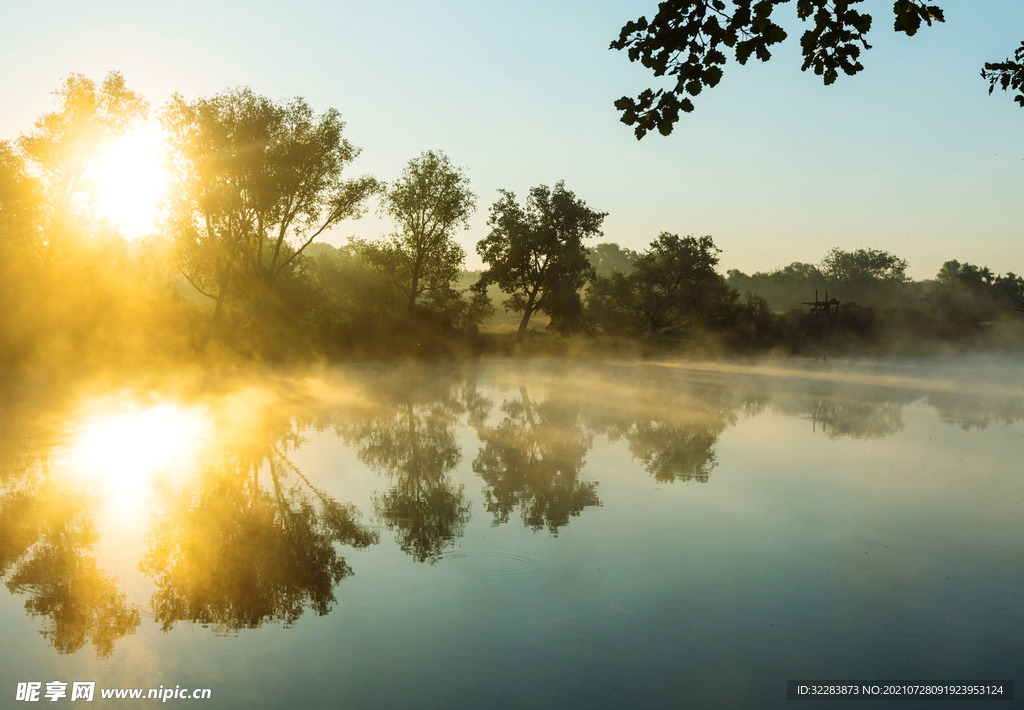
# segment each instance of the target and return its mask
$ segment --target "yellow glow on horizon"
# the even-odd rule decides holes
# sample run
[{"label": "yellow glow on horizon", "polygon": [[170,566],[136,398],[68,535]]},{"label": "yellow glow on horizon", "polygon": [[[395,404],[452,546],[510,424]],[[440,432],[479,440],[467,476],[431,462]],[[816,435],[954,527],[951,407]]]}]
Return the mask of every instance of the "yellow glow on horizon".
[{"label": "yellow glow on horizon", "polygon": [[162,149],[163,135],[158,122],[149,122],[132,131],[105,153],[91,169],[90,176],[95,181],[99,213],[119,227],[128,239],[137,239],[153,231],[158,209],[157,205],[166,182],[166,174],[163,166]]},{"label": "yellow glow on horizon", "polygon": [[135,511],[144,504],[147,490],[155,474],[178,468],[185,474],[203,435],[210,428],[210,420],[201,410],[162,404],[150,408],[95,418],[79,431],[67,453],[69,465],[91,484],[97,487],[107,503],[112,504],[114,509],[124,512]]}]

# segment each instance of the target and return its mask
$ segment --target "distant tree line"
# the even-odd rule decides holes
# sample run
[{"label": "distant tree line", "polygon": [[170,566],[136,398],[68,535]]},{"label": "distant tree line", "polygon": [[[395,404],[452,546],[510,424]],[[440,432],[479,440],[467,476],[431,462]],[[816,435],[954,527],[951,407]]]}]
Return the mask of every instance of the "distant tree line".
[{"label": "distant tree line", "polygon": [[996,324],[1016,321],[1018,303],[1012,297],[1022,291],[1024,279],[1010,271],[1000,276],[987,268],[952,260],[945,262],[933,280],[913,281],[906,275],[907,261],[888,252],[872,249],[845,251],[833,248],[818,265],[796,262],[769,272],[758,272],[748,275],[736,270],[729,270],[726,281],[734,288],[761,294],[774,312],[792,312],[800,309],[816,292],[823,300],[826,293],[845,302],[846,325],[852,327],[857,321],[865,332],[876,332],[884,320],[890,330],[897,327],[906,335],[916,335],[928,340],[962,341],[980,335]]},{"label": "distant tree line", "polygon": [[[218,353],[275,360],[298,356],[380,356],[512,352],[542,326],[552,333],[608,342],[635,342],[642,348],[679,348],[704,343],[742,352],[789,347],[802,339],[807,301],[826,292],[843,302],[841,321],[848,345],[880,347],[898,337],[921,344],[984,337],[1011,315],[1024,285],[1020,277],[950,260],[932,281],[914,282],[906,276],[907,261],[881,249],[831,250],[819,264],[795,263],[768,272],[719,274],[720,251],[711,237],[661,233],[640,253],[612,243],[586,244],[600,236],[606,213],[592,208],[560,182],[532,187],[523,201],[506,189],[489,208],[489,232],[475,247],[486,268],[474,275],[465,271],[466,252],[456,239],[478,207],[467,172],[438,150],[412,157],[395,181],[346,174],[360,150],[345,138],[340,114],[332,109],[318,114],[301,98],[277,102],[243,88],[189,101],[176,94],[161,111],[169,176],[164,217],[155,235],[129,243],[96,212],[89,166],[149,113],[149,105],[114,72],[100,84],[74,74],[57,89],[55,110],[40,117],[30,132],[0,146],[0,357],[3,364],[51,362],[81,366],[185,358],[210,359]],[[335,247],[317,239],[368,210],[372,197],[395,226],[392,234]]]}]

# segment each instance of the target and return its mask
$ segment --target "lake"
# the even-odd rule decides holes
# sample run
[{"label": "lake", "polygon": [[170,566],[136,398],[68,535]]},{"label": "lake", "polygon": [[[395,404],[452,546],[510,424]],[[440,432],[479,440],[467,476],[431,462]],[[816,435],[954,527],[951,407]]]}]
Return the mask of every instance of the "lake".
[{"label": "lake", "polygon": [[[359,365],[142,391],[137,388],[95,391],[33,407],[7,405],[0,431],[0,547],[3,707],[15,706],[18,683],[38,682],[42,702],[51,681],[64,682],[69,703],[75,682],[93,682],[99,704],[152,706],[154,701],[102,700],[101,689],[210,689],[200,707],[485,708],[875,707],[867,701],[786,700],[786,679],[1024,679],[1024,472],[1024,390],[1018,365],[997,363],[654,363],[509,360],[461,366]],[[978,701],[932,699],[912,707],[978,707]]]}]

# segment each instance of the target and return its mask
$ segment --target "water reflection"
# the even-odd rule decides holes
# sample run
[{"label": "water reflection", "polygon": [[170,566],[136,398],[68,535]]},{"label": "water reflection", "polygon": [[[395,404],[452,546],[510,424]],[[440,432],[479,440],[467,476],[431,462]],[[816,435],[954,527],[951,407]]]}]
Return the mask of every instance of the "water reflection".
[{"label": "water reflection", "polygon": [[491,403],[480,395],[472,383],[463,384],[446,377],[425,380],[419,374],[401,378],[378,390],[380,401],[375,409],[349,423],[342,414],[337,426],[342,435],[356,446],[359,460],[388,479],[390,487],[375,497],[373,503],[375,514],[395,535],[400,548],[419,562],[434,562],[461,537],[470,518],[471,506],[465,495],[464,486],[455,484],[449,474],[463,459],[454,429],[463,413],[475,421],[485,415]]},{"label": "water reflection", "polygon": [[[601,468],[591,454],[596,441],[625,448],[635,465],[624,475],[653,483],[712,483],[721,436],[742,418],[772,414],[809,421],[809,433],[824,432],[828,438],[882,439],[905,431],[907,406],[922,401],[943,421],[968,429],[1024,421],[1024,405],[1016,394],[958,389],[945,382],[934,387],[878,385],[818,377],[741,375],[704,371],[681,373],[658,367],[593,367],[553,374],[542,369],[472,373],[427,368],[353,371],[320,380],[288,380],[258,388],[225,388],[228,393],[187,404],[98,400],[81,410],[70,406],[30,412],[8,410],[0,421],[0,577],[40,626],[41,635],[61,654],[91,646],[99,656],[110,656],[120,638],[136,632],[148,618],[166,633],[180,624],[206,626],[225,634],[272,624],[291,626],[305,613],[327,615],[336,603],[337,586],[358,571],[345,553],[379,544],[381,534],[364,521],[354,499],[413,561],[435,563],[486,524],[499,527],[519,518],[526,530],[557,534],[587,511],[612,502],[599,498]],[[341,464],[318,458],[314,475],[306,455],[314,432],[352,448],[361,498],[330,482]],[[113,521],[139,542],[125,568],[102,563],[123,557],[102,554]],[[126,592],[125,579],[141,571],[146,588],[139,594]],[[474,503],[488,514],[473,528]]]},{"label": "water reflection", "polygon": [[117,639],[134,632],[141,622],[138,608],[127,603],[125,595],[118,589],[117,580],[97,569],[96,560],[86,552],[96,543],[96,534],[87,521],[59,521],[45,531],[25,555],[21,555],[11,570],[6,583],[9,590],[26,595],[25,608],[32,617],[42,617],[41,633],[59,653],[77,652],[89,641],[99,656],[110,656]]},{"label": "water reflection", "polygon": [[796,382],[784,391],[774,392],[772,399],[772,409],[781,415],[801,417],[811,422],[811,433],[821,433],[830,438],[878,439],[891,436],[904,430],[903,413],[905,406],[920,397],[920,393],[909,389],[873,386],[859,386],[841,382],[815,381]]},{"label": "water reflection", "polygon": [[98,538],[90,512],[93,501],[89,493],[55,480],[51,475],[50,450],[31,446],[30,431],[8,429],[6,433],[22,446],[13,448],[11,440],[5,441],[2,475],[0,479],[0,575],[10,592],[26,596],[24,607],[29,615],[41,621],[41,634],[60,653],[74,653],[90,642],[98,656],[110,656],[117,639],[134,632],[141,622],[139,608],[128,603],[115,578],[100,570],[92,553]]},{"label": "water reflection", "polygon": [[911,388],[854,386],[835,383],[804,383],[801,387],[775,394],[772,407],[779,413],[790,416],[800,416],[810,421],[813,432],[822,432],[830,438],[882,439],[904,431],[904,408],[923,396],[925,402],[933,408],[941,421],[966,429],[982,429],[993,423],[1009,424],[1024,420],[1024,402],[1011,394],[982,394],[950,388],[944,381],[940,387],[930,391]]},{"label": "water reflection", "polygon": [[215,456],[183,486],[167,485],[161,493],[168,505],[147,537],[147,549],[139,567],[157,583],[151,601],[152,614],[166,632],[180,621],[210,625],[222,632],[258,627],[269,621],[290,626],[308,609],[325,616],[335,601],[334,587],[353,573],[334,543],[362,549],[378,541],[378,535],[359,523],[356,508],[340,503],[308,480],[286,455],[305,443],[296,423],[286,415],[266,417],[241,440],[219,448]]},{"label": "water reflection", "polygon": [[128,411],[119,411],[125,406],[116,401],[99,400],[84,413],[84,420],[71,437],[70,444],[61,451],[55,464],[63,470],[73,471],[83,483],[101,495],[106,505],[117,508],[119,513],[124,514],[142,506],[154,476],[163,472],[190,469],[196,452],[202,448],[202,438],[212,424],[200,409],[163,403],[141,408],[128,407]]},{"label": "water reflection", "polygon": [[633,379],[623,380],[611,401],[591,403],[588,419],[591,430],[604,435],[611,441],[625,440],[632,456],[658,483],[685,482],[707,482],[712,470],[717,466],[715,447],[721,433],[735,422],[741,410],[751,416],[765,406],[761,398],[735,390],[722,381],[709,380],[667,382],[659,373],[644,373]]},{"label": "water reflection", "polygon": [[994,423],[1010,424],[1024,421],[1024,399],[1001,396],[984,395],[951,391],[930,392],[927,397],[927,403],[935,409],[942,421],[959,426],[964,430],[977,429],[981,430]]},{"label": "water reflection", "polygon": [[[288,486],[280,462],[268,461],[262,471],[243,460],[233,460],[205,471],[199,484],[178,494],[169,515],[156,525],[147,540],[148,548],[139,567],[153,578],[158,588],[152,595],[152,614],[166,632],[181,620],[209,625],[223,631],[260,627],[267,620],[292,625],[308,607],[321,616],[329,612],[335,600],[333,588],[353,571],[332,543],[364,548],[376,541],[376,536],[356,523],[354,510],[324,496],[318,501],[299,485]],[[270,486],[262,484],[260,478],[270,478]]]},{"label": "water reflection", "polygon": [[906,402],[898,401],[884,401],[852,402],[841,399],[823,399],[812,401],[807,407],[808,411],[807,417],[812,421],[812,431],[821,431],[831,438],[848,437],[862,439],[884,438],[903,430],[903,409]]},{"label": "water reflection", "polygon": [[471,467],[487,484],[484,492],[486,509],[494,516],[493,525],[507,523],[513,510],[519,509],[524,525],[535,531],[546,528],[553,534],[586,508],[600,505],[595,482],[580,481],[580,475],[593,438],[580,427],[579,403],[549,399],[538,402],[532,401],[525,385],[520,385],[518,398],[505,399],[500,408],[504,417],[496,427],[479,427],[478,435],[483,445]]}]

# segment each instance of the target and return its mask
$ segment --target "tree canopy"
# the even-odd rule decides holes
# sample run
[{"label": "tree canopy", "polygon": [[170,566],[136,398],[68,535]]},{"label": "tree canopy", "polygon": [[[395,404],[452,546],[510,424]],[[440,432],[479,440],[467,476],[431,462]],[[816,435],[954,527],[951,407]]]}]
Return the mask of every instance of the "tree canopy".
[{"label": "tree canopy", "polygon": [[614,243],[601,243],[591,248],[588,258],[597,276],[610,276],[617,271],[625,273],[631,269],[638,255],[634,250],[623,248]]},{"label": "tree canopy", "polygon": [[553,190],[542,184],[531,189],[525,207],[518,204],[514,192],[499,190],[502,197],[492,205],[488,224],[492,227],[489,235],[478,243],[477,251],[487,267],[475,288],[481,291],[494,282],[510,296],[503,304],[505,308],[523,314],[516,337],[522,340],[533,312],[541,311],[562,316],[579,302],[579,292],[591,272],[587,249],[582,240],[601,235],[600,227],[607,214],[589,208],[559,181]]},{"label": "tree canopy", "polygon": [[766,272],[758,272],[749,276],[737,270],[728,271],[728,284],[741,291],[751,291],[766,297],[772,308],[783,310],[801,307],[813,297],[817,290],[823,298],[825,293],[846,303],[852,302],[869,307],[888,307],[907,304],[917,298],[906,272],[908,261],[888,251],[871,248],[847,251],[833,247],[818,265],[798,262]]},{"label": "tree canopy", "polygon": [[218,320],[228,293],[234,288],[249,288],[251,295],[269,287],[319,235],[343,219],[360,216],[366,199],[378,186],[369,176],[343,181],[341,172],[360,152],[341,136],[344,125],[334,108],[317,117],[302,98],[280,103],[241,88],[191,102],[176,94],[163,112],[163,124],[169,136],[171,181],[167,227],[178,248],[181,273],[202,294],[216,301],[214,320]]},{"label": "tree canopy", "polygon": [[[772,58],[772,47],[787,39],[787,32],[772,19],[777,6],[789,4],[792,0],[682,0],[664,0],[651,20],[644,16],[623,26],[617,39],[611,42],[610,49],[627,50],[630,61],[638,61],[659,77],[673,77],[675,86],[655,90],[648,88],[635,97],[624,96],[615,102],[623,123],[633,126],[638,140],[655,128],[663,135],[670,135],[681,112],[693,112],[692,98],[720,83],[729,51],[741,66],[753,56],[763,62]],[[863,70],[861,53],[871,48],[866,39],[874,18],[854,7],[862,0],[795,0],[797,18],[814,23],[800,36],[804,72],[811,68],[828,86],[836,81],[840,72],[851,76]],[[944,21],[943,9],[919,0],[895,0],[893,29],[913,37],[922,26]],[[1022,92],[1014,99],[1024,107],[1024,42],[1011,61],[985,64],[982,74],[990,83],[990,92],[997,87]]]},{"label": "tree canopy", "polygon": [[859,249],[852,251],[845,251],[834,247],[822,260],[822,270],[826,278],[833,282],[850,284],[863,283],[877,284],[882,283],[902,284],[909,280],[906,275],[907,261],[887,251],[875,249]]},{"label": "tree canopy", "polygon": [[[479,273],[464,271],[465,252],[456,237],[477,207],[468,176],[442,153],[430,150],[411,160],[392,184],[345,174],[360,151],[344,137],[344,123],[333,108],[318,114],[301,98],[274,100],[243,87],[190,101],[176,94],[163,108],[169,177],[165,198],[166,218],[148,238],[130,242],[103,218],[90,181],[107,186],[104,166],[89,167],[109,149],[131,148],[121,139],[149,108],[115,71],[99,83],[73,73],[55,91],[55,107],[19,138],[0,143],[0,371],[48,368],[89,371],[176,361],[248,357],[280,362],[290,358],[423,356],[555,351],[585,342],[540,338],[520,348],[512,340],[521,341],[535,312],[547,314],[549,330],[587,332],[587,346],[622,348],[621,334],[641,337],[641,351],[711,346],[751,352],[805,342],[807,300],[824,291],[844,304],[835,342],[848,351],[894,347],[923,351],[934,344],[973,340],[979,345],[1024,343],[1024,326],[1012,309],[1024,305],[1024,278],[950,260],[934,280],[911,281],[905,260],[881,249],[831,250],[819,264],[797,262],[766,273],[729,272],[728,282],[716,272],[719,251],[710,238],[661,234],[641,255],[610,242],[588,249],[584,241],[600,235],[606,214],[590,208],[562,184],[532,187],[524,202],[503,189],[489,211],[489,234],[475,245],[487,268]],[[373,244],[357,239],[342,247],[316,241],[344,219],[361,215],[371,194],[381,195],[381,213],[393,219],[393,233]],[[1024,46],[1012,61],[985,67],[993,88],[1019,89]],[[396,521],[413,509],[397,493],[379,503]],[[485,324],[493,298],[518,315]],[[437,503],[448,500],[457,523],[459,501],[439,488]],[[783,0],[749,5],[755,16]],[[908,34],[935,17],[929,15],[906,25]],[[143,164],[113,163],[122,176]],[[216,349],[202,347],[216,331]]]},{"label": "tree canopy", "polygon": [[8,252],[8,259],[12,256],[24,261],[34,251],[38,254],[41,246],[40,233],[40,218],[41,206],[37,200],[38,188],[37,180],[29,174],[25,159],[9,141],[0,141],[0,241]]},{"label": "tree canopy", "polygon": [[710,320],[723,306],[730,306],[736,295],[715,270],[720,252],[710,236],[685,237],[663,232],[636,259],[629,273],[615,272],[609,277],[598,277],[591,288],[588,298],[591,310],[601,325],[611,331],[622,331],[649,337],[687,325],[699,325]]},{"label": "tree canopy", "polygon": [[148,115],[149,105],[140,95],[128,89],[121,73],[111,71],[100,84],[80,74],[71,74],[53,93],[57,110],[42,115],[36,120],[33,130],[19,137],[13,144],[0,143],[0,166],[5,184],[0,199],[0,229],[17,229],[19,240],[48,264],[65,258],[75,236],[88,233],[95,225],[93,210],[94,197],[87,170],[110,145]]},{"label": "tree canopy", "polygon": [[477,206],[465,170],[454,166],[444,152],[426,151],[418,157],[411,159],[399,178],[384,190],[382,211],[391,217],[398,229],[386,242],[357,242],[357,250],[373,269],[392,282],[406,295],[410,315],[414,312],[418,298],[426,294],[438,303],[453,298],[452,283],[458,278],[465,260],[465,251],[454,239],[455,232],[461,228],[468,228],[469,220]]}]

